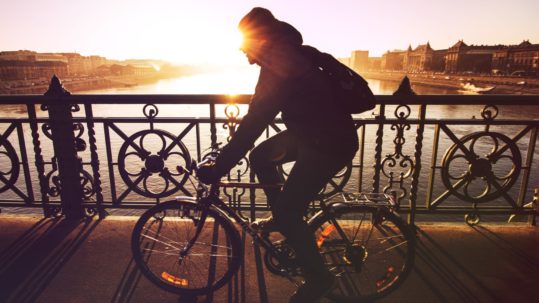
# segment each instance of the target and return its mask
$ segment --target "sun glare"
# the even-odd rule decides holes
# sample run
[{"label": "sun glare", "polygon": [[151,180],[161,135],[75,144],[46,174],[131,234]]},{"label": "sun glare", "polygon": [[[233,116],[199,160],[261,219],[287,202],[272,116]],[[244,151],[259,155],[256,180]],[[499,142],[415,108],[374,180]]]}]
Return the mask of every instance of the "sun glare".
[{"label": "sun glare", "polygon": [[164,39],[168,38],[169,48],[162,51],[167,53],[163,55],[176,63],[187,64],[194,64],[238,65],[245,62],[244,56],[239,49],[242,41],[242,35],[235,27],[227,28],[216,28],[209,25],[200,25],[197,27],[179,27],[183,29],[177,33],[173,39],[169,37],[165,37],[165,33],[162,34]]},{"label": "sun glare", "polygon": [[240,32],[234,29],[229,30],[231,31],[225,31],[215,36],[210,48],[214,50],[213,54],[218,61],[226,64],[244,62],[244,57],[240,50],[240,48],[243,38]]}]

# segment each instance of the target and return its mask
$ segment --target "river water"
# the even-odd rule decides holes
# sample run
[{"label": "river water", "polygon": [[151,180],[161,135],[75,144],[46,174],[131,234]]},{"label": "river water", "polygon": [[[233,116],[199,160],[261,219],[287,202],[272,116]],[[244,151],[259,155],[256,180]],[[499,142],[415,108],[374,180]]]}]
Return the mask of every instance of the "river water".
[{"label": "river water", "polygon": [[[232,70],[228,70],[220,73],[202,74],[177,78],[160,80],[156,83],[131,87],[94,90],[83,92],[81,93],[96,94],[253,94],[257,79],[258,69],[245,69],[240,71]],[[394,81],[384,81],[372,79],[366,79],[369,83],[371,90],[376,94],[388,95],[393,93],[398,87],[399,83]],[[470,92],[460,90],[444,89],[418,85],[413,85],[414,91],[419,94],[466,94]]]},{"label": "river water", "polygon": [[[152,84],[130,87],[82,92],[82,94],[249,94],[253,92],[257,78],[257,71],[253,69],[240,72],[232,71],[162,80]],[[359,170],[355,169],[347,186],[348,190],[369,190],[372,186],[374,155],[376,143],[376,127],[372,125],[365,130],[365,159],[363,177],[359,178]],[[107,157],[104,145],[103,125],[97,124],[96,129],[105,200],[111,200],[110,177],[114,177],[118,195],[127,188],[114,165],[114,174],[109,174]],[[446,105],[428,107],[427,118],[442,119],[481,119],[482,106],[463,106]],[[497,127],[491,127],[490,131],[498,131],[512,138],[525,127],[518,124],[518,120],[535,118],[539,112],[538,108],[501,106],[498,118],[516,119],[516,125]],[[434,142],[434,127],[427,124],[424,135],[422,162],[418,201],[424,203],[431,171],[432,149]],[[208,117],[208,106],[181,105],[159,105],[159,117]],[[142,117],[142,105],[95,105],[94,112],[95,117]],[[413,124],[405,133],[400,160],[404,156],[414,157],[416,128]],[[382,81],[367,79],[371,88],[375,94],[391,94],[398,88],[399,82]],[[396,153],[394,138],[397,130],[386,125],[384,132],[383,156]],[[467,92],[419,86],[413,86],[414,91],[419,94],[463,94]],[[470,133],[484,130],[485,126],[459,125],[449,126],[458,138]],[[405,176],[409,168],[397,166],[392,167],[387,162],[384,171],[393,172],[394,176],[405,175],[403,188],[409,192],[411,178]],[[477,142],[476,154],[484,156],[499,143],[487,138],[482,138]],[[513,165],[509,157],[515,156],[505,152],[503,160],[492,168],[500,176],[506,175]],[[113,162],[117,163],[120,148],[126,141],[112,131],[111,141]],[[440,166],[444,153],[454,144],[442,133],[435,166]],[[148,123],[143,124],[117,124],[119,128],[129,136],[141,130],[148,129]],[[193,157],[197,154],[196,137],[193,130],[182,140]],[[2,116],[11,117],[26,117],[26,111],[18,107],[3,106]],[[33,163],[33,154],[29,128],[25,126],[24,131],[27,137],[27,151],[31,161],[30,167],[33,180],[37,180]],[[469,169],[467,162],[455,160],[450,167],[450,172],[454,177]],[[177,135],[184,129],[185,125],[170,124],[162,123],[155,127]],[[529,201],[534,187],[539,187],[539,174],[533,169],[525,201]],[[470,195],[478,195],[487,188],[483,181],[477,180],[467,188]],[[440,170],[436,169],[434,198],[446,190],[440,177]],[[529,144],[529,133],[517,142],[522,158],[526,157]],[[0,151],[0,171],[8,173],[9,159],[3,147]],[[42,139],[43,154],[46,161],[52,159],[52,144]],[[148,188],[157,188],[156,193],[163,187],[162,181],[157,177],[147,181]],[[209,130],[203,126],[201,130],[202,149],[209,145]],[[517,197],[522,176],[522,172],[516,183],[509,191],[511,196]],[[17,198],[11,190],[0,191],[0,199],[13,199]],[[218,126],[218,140],[225,141],[229,131]],[[443,203],[449,206],[464,203],[454,197]],[[137,171],[145,164],[139,162],[138,164],[128,164],[130,170]],[[160,145],[160,138],[149,138],[147,145]],[[394,118],[395,107],[388,107],[386,114],[389,118]],[[129,194],[126,199],[132,201],[142,200],[137,194]],[[382,174],[381,188],[388,185],[389,177]],[[508,205],[501,198],[487,205]],[[412,107],[410,117],[414,119],[418,115],[416,107]],[[22,174],[16,183],[21,188],[25,188]],[[217,116],[224,116],[224,107],[217,107]],[[79,154],[89,163],[89,151]],[[34,192],[36,197],[40,197],[36,181],[34,181]],[[9,139],[15,147],[19,144],[13,135]],[[0,129],[3,133],[9,125],[0,123]],[[369,112],[358,116],[372,118],[373,113]],[[242,116],[246,111],[246,105],[239,108]],[[535,159],[539,159],[537,149],[532,153]],[[46,113],[40,111],[39,116],[46,117]],[[395,182],[392,187],[395,189],[400,186]],[[83,110],[75,116],[84,116]],[[91,168],[87,165],[85,169],[91,173]],[[51,167],[47,165],[46,171],[50,171]],[[359,158],[354,162],[359,165]],[[534,163],[532,168],[539,168]],[[86,133],[82,138],[88,138]]]}]

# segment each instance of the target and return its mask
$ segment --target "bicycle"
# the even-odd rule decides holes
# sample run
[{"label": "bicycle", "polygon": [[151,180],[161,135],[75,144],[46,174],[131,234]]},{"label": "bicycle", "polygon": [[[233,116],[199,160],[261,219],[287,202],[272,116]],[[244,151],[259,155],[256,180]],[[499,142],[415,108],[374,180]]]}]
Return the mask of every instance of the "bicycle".
[{"label": "bicycle", "polygon": [[[269,234],[261,231],[239,215],[219,198],[219,187],[233,187],[266,188],[266,184],[221,182],[207,186],[199,182],[196,197],[180,197],[154,206],[141,215],[134,228],[131,241],[134,260],[145,276],[156,285],[163,289],[177,294],[193,296],[208,294],[224,286],[239,269],[243,255],[240,236],[234,221],[261,246],[265,248],[264,263],[270,272],[283,276],[295,283],[294,277],[302,274],[296,262],[294,252],[287,244],[285,239],[274,240]],[[308,220],[322,255],[329,269],[337,278],[337,287],[327,296],[339,302],[366,302],[381,298],[397,288],[409,274],[414,261],[415,236],[413,232],[395,212],[397,206],[392,197],[384,194],[340,194],[344,201],[332,202],[318,201],[321,209]],[[212,159],[206,159],[197,165],[194,161],[189,169],[179,169],[191,179],[199,166]]]}]

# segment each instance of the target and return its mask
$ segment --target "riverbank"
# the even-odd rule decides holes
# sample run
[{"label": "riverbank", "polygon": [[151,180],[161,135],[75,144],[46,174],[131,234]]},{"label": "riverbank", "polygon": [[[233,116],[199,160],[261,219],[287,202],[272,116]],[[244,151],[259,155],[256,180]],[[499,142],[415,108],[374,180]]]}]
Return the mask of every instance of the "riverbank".
[{"label": "riverbank", "polygon": [[451,75],[432,73],[408,73],[395,71],[393,72],[362,72],[361,75],[366,78],[387,81],[400,82],[406,75],[410,80],[412,86],[425,86],[443,89],[455,89],[469,92],[470,93],[507,94],[539,94],[539,79],[535,78],[514,77],[500,76],[488,76],[464,74],[449,74]]},{"label": "riverbank", "polygon": [[[75,93],[92,90],[115,88],[134,87],[139,85],[156,83],[160,80],[179,77],[180,75],[176,74],[162,73],[157,74],[140,76],[136,75],[122,76],[95,76],[80,78],[69,78],[61,79],[63,86],[70,92]],[[12,95],[29,94],[43,94],[48,90],[49,80],[40,79],[38,80],[2,81],[0,87],[0,94]]]},{"label": "riverbank", "polygon": [[[425,73],[383,72],[362,72],[361,75],[367,79],[381,81],[383,85],[374,92],[378,94],[390,94],[394,92],[404,77],[408,76],[413,87],[418,94],[474,94],[478,93],[487,94],[539,94],[539,79],[533,78],[498,76],[488,76],[464,74],[451,74]],[[106,76],[100,77],[96,76],[80,78],[61,78],[62,83],[67,90],[74,93],[112,89],[122,89],[122,91],[130,91],[129,88],[135,88],[139,86],[157,83],[161,80],[181,78],[188,79],[190,75],[201,75],[197,73],[166,73],[161,72],[152,75],[140,76]],[[0,81],[0,94],[42,94],[47,91],[50,79],[39,79],[41,80]],[[174,93],[181,91],[182,85],[193,91],[193,87],[203,83],[203,87],[207,87],[214,79],[210,77],[200,81],[180,83],[173,81],[169,84],[175,87],[169,90]],[[152,93],[159,90],[153,89],[148,89]]]}]

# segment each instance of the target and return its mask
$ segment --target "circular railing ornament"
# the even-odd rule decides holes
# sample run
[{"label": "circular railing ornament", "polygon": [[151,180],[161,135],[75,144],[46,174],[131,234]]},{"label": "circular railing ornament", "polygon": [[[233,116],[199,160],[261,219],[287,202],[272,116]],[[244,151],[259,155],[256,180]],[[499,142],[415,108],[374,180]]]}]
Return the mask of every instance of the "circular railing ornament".
[{"label": "circular railing ornament", "polygon": [[493,105],[487,105],[482,109],[481,114],[481,116],[484,120],[489,121],[491,121],[498,117],[499,111],[498,107]]},{"label": "circular railing ornament", "polygon": [[87,218],[91,218],[95,217],[98,213],[98,210],[94,207],[85,207],[84,210],[84,216]]},{"label": "circular railing ornament", "polygon": [[469,226],[474,226],[480,223],[481,219],[480,215],[478,213],[474,212],[467,214],[464,217],[466,224],[471,225]]},{"label": "circular railing ornament", "polygon": [[510,138],[502,134],[494,132],[477,132],[463,137],[458,144],[453,144],[446,152],[442,160],[442,166],[441,175],[443,183],[450,192],[461,200],[473,203],[482,203],[494,200],[505,194],[516,182],[520,173],[522,165],[522,160],[519,148]]},{"label": "circular railing ornament", "polygon": [[232,104],[227,104],[224,110],[225,114],[225,115],[229,120],[232,119],[234,120],[238,118],[240,114],[240,109],[238,105],[234,103],[230,103]]},{"label": "circular railing ornament", "polygon": [[189,176],[177,167],[190,167],[191,163],[191,157],[185,145],[174,136],[168,132],[161,130],[143,130],[134,134],[126,140],[120,149],[118,157],[118,166],[121,178],[129,188],[140,195],[152,198],[162,198],[173,194],[182,188]]},{"label": "circular railing ornament", "polygon": [[159,113],[159,110],[157,106],[153,104],[146,104],[143,108],[143,113],[146,118],[150,120],[155,118]]},{"label": "circular railing ornament", "polygon": [[59,218],[63,216],[64,215],[63,210],[61,206],[51,206],[49,209],[49,213],[50,217],[55,218]]}]

